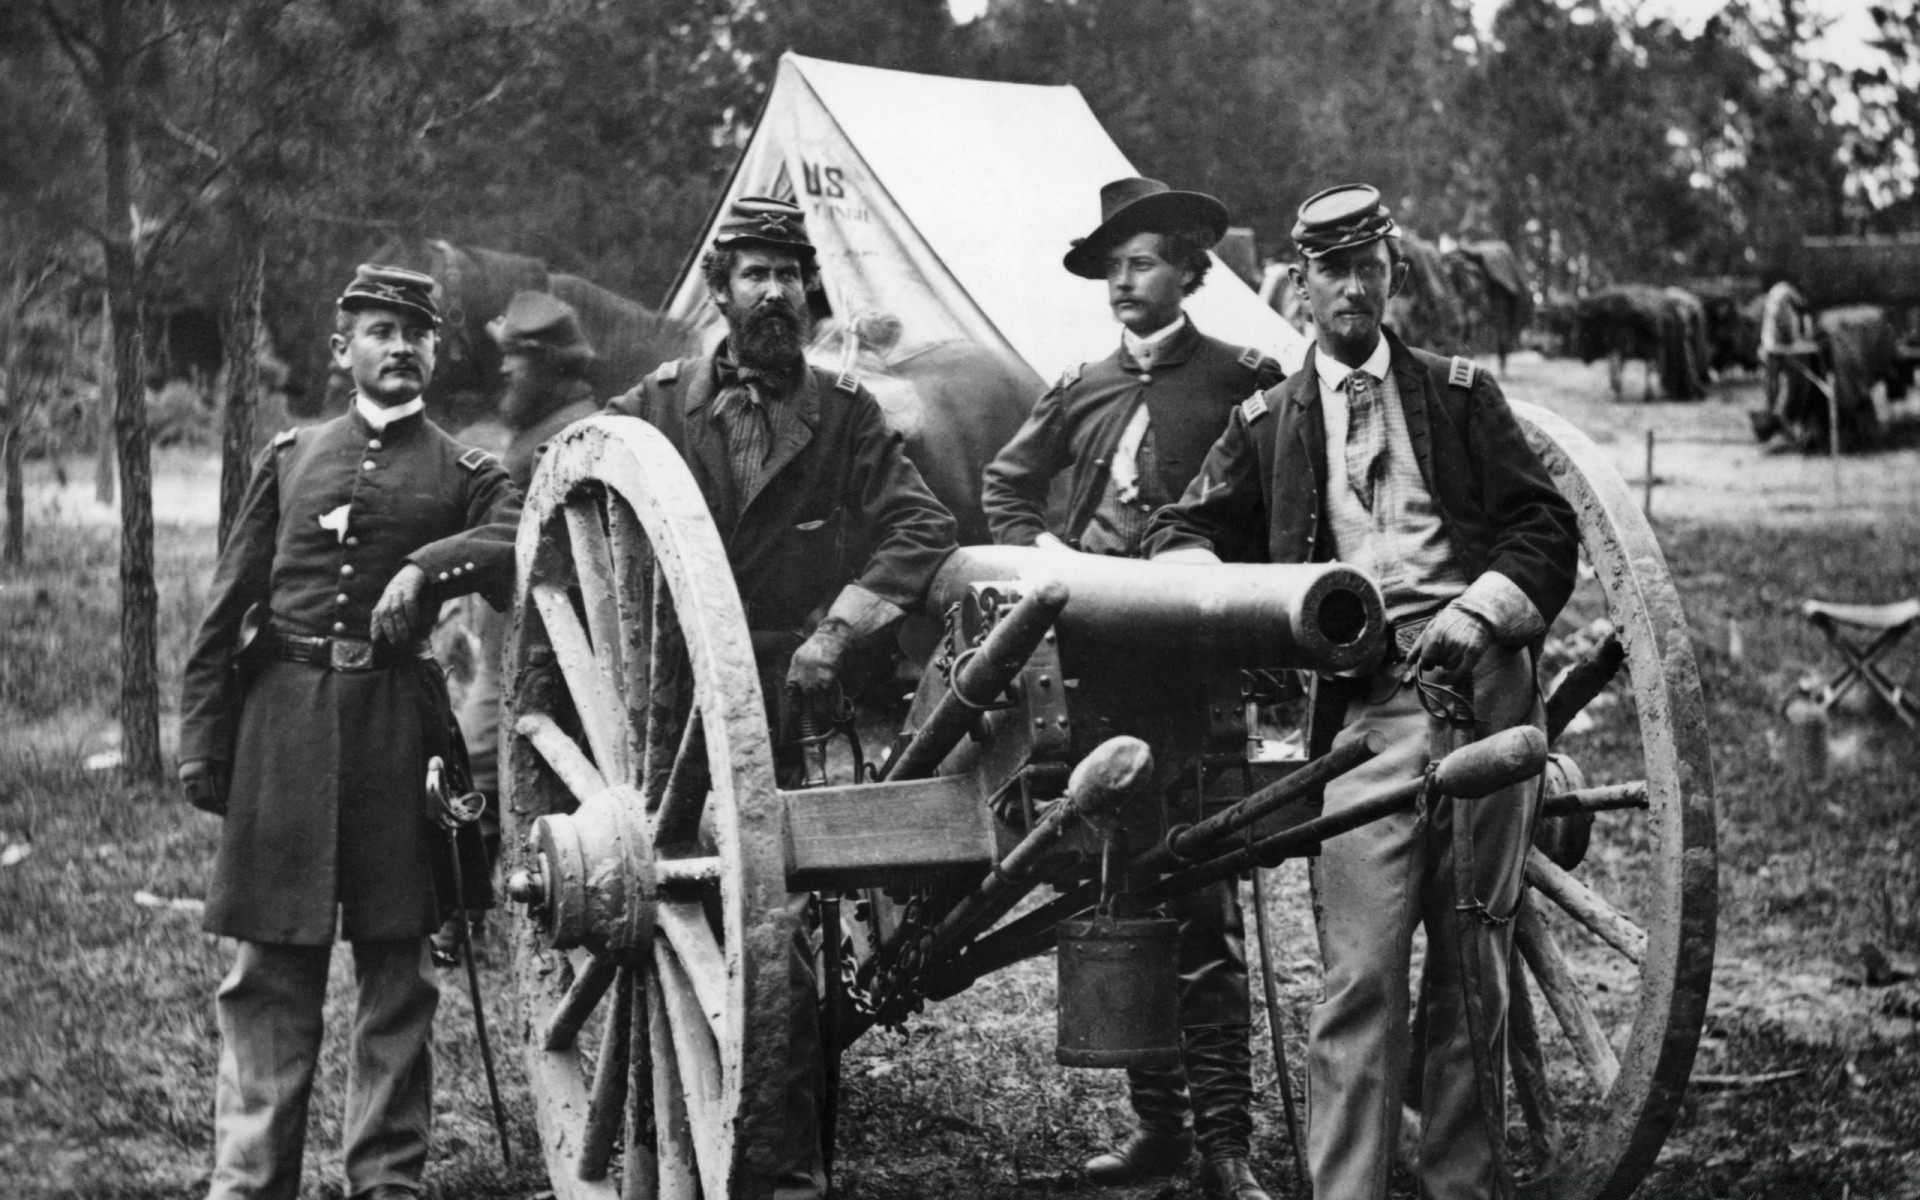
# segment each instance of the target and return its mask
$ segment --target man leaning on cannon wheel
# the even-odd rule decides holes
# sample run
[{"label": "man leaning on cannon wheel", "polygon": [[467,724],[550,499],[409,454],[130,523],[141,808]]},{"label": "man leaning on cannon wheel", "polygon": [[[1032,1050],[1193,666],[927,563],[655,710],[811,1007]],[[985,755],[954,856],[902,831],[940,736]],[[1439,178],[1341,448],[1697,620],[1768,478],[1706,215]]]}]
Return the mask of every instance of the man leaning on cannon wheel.
[{"label": "man leaning on cannon wheel", "polygon": [[[871,395],[853,377],[812,368],[802,355],[809,333],[808,295],[819,283],[802,209],[780,200],[749,196],[734,201],[701,266],[711,297],[725,319],[728,335],[708,356],[668,362],[606,407],[609,413],[641,417],[657,427],[680,452],[705,498],[724,542],[750,630],[775,735],[776,770],[784,787],[799,783],[798,711],[831,720],[850,655],[872,644],[922,601],[936,571],[955,544],[955,520],[929,490]],[[827,1190],[816,1109],[821,1067],[812,954],[800,937],[791,956],[790,1070],[777,1200],[819,1200]],[[806,633],[811,616],[823,608],[824,616]]]},{"label": "man leaning on cannon wheel", "polygon": [[[1325,812],[1342,811],[1420,773],[1454,741],[1541,719],[1533,650],[1574,587],[1577,557],[1575,516],[1524,439],[1494,380],[1467,361],[1412,351],[1380,326],[1386,303],[1407,277],[1394,223],[1374,188],[1350,184],[1319,193],[1302,204],[1292,235],[1304,258],[1289,275],[1315,316],[1316,342],[1300,372],[1241,405],[1182,500],[1156,514],[1146,547],[1156,560],[1301,562],[1334,559],[1367,569],[1379,583],[1395,636],[1388,660],[1366,674],[1317,681],[1314,749],[1381,731],[1388,749],[1326,787]],[[1438,1200],[1511,1194],[1504,1153],[1505,1026],[1511,930],[1539,788],[1531,782],[1471,804],[1468,829],[1456,831],[1452,804],[1398,814],[1327,841],[1313,865],[1314,909],[1325,970],[1323,991],[1310,1019],[1308,1055],[1308,1163],[1316,1196],[1384,1200],[1397,1141],[1409,1058],[1409,954],[1415,925],[1426,922],[1428,1003],[1419,1156],[1422,1195]]]},{"label": "man leaning on cannon wheel", "polygon": [[[1110,306],[1121,325],[1120,346],[1102,359],[1068,370],[984,473],[983,503],[995,542],[1139,558],[1151,513],[1182,494],[1239,402],[1278,382],[1283,371],[1273,359],[1205,336],[1184,313],[1182,301],[1202,284],[1211,262],[1208,252],[1229,225],[1226,208],[1212,196],[1172,190],[1158,181],[1130,177],[1101,188],[1102,223],[1066,255],[1065,269],[1088,279],[1106,279]],[[1178,922],[1183,1066],[1165,1070],[1129,1068],[1129,1092],[1139,1127],[1122,1145],[1087,1162],[1087,1175],[1097,1183],[1122,1184],[1181,1171],[1198,1145],[1203,1158],[1200,1178],[1206,1195],[1253,1200],[1267,1197],[1250,1171],[1250,1016],[1242,917],[1235,885],[1231,880],[1187,894],[1168,906]],[[1071,473],[1067,523],[1058,533],[1048,530],[1044,513],[1050,481],[1063,470]]]},{"label": "man leaning on cannon wheel", "polygon": [[459,444],[424,417],[421,396],[432,374],[439,318],[430,277],[391,267],[362,266],[339,300],[332,356],[357,389],[350,411],[324,424],[278,435],[259,459],[214,577],[209,604],[184,671],[180,780],[194,805],[225,817],[207,905],[207,931],[239,939],[236,961],[215,1000],[222,1042],[216,1085],[213,1200],[298,1195],[309,1097],[319,1057],[330,949],[336,934],[352,944],[357,985],[344,1135],[347,1195],[355,1200],[398,1200],[421,1195],[431,1113],[430,1026],[439,995],[427,943],[440,919],[426,790],[428,758],[450,754],[447,685],[424,640],[439,602],[476,591],[503,606],[511,595],[520,495],[495,457]]}]

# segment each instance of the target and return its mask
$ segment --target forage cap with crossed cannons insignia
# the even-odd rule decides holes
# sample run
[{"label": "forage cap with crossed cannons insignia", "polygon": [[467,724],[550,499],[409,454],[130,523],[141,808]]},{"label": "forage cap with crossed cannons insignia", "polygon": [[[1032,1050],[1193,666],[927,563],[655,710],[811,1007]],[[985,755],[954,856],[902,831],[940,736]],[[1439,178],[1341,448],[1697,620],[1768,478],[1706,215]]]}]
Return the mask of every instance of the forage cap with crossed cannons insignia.
[{"label": "forage cap with crossed cannons insignia", "polygon": [[797,205],[769,197],[749,196],[735,199],[730,205],[713,242],[716,249],[755,245],[794,252],[806,262],[814,261],[816,251],[807,234],[804,213]]},{"label": "forage cap with crossed cannons insignia", "polygon": [[440,314],[434,296],[438,286],[432,276],[399,267],[374,264],[361,264],[356,270],[355,276],[338,299],[340,311],[351,312],[366,308],[386,308],[422,318],[437,328],[440,323]]},{"label": "forage cap with crossed cannons insignia", "polygon": [[1385,237],[1398,235],[1398,229],[1376,188],[1363,184],[1345,184],[1326,189],[1313,195],[1300,205],[1291,236],[1301,253],[1312,260],[1333,252],[1367,244]]}]

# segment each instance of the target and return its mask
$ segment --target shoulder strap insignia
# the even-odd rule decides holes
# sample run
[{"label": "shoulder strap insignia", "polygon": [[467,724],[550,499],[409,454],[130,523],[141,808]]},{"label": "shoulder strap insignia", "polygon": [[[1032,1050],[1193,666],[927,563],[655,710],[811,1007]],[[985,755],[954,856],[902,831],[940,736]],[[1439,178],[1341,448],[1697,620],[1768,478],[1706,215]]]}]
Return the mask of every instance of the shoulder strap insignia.
[{"label": "shoulder strap insignia", "polygon": [[1057,389],[1065,389],[1078,383],[1081,378],[1085,368],[1085,363],[1075,363],[1068,367],[1063,372],[1056,386]]},{"label": "shoulder strap insignia", "polygon": [[1256,392],[1240,405],[1244,420],[1250,424],[1268,412],[1268,405],[1263,393]]},{"label": "shoulder strap insignia", "polygon": [[287,429],[275,435],[272,441],[272,446],[277,450],[293,444],[296,440],[298,435],[298,427]]},{"label": "shoulder strap insignia", "polygon": [[1477,367],[1472,360],[1459,356],[1452,356],[1450,363],[1448,377],[1448,383],[1452,386],[1471,388],[1475,382]]},{"label": "shoulder strap insignia", "polygon": [[681,372],[681,362],[676,359],[661,364],[652,375],[655,381],[661,384],[671,384],[677,381]]},{"label": "shoulder strap insignia", "polygon": [[855,393],[859,390],[860,384],[857,368],[848,365],[837,374],[833,385],[836,390],[851,394]]},{"label": "shoulder strap insignia", "polygon": [[469,448],[458,460],[460,466],[472,472],[477,472],[486,464],[499,462],[497,456],[480,448]]}]

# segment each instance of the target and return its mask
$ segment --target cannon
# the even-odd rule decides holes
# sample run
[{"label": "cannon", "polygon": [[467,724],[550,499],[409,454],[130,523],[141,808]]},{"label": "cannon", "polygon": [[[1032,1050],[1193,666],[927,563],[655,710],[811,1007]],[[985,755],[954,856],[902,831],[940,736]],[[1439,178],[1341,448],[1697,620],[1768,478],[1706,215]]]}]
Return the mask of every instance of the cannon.
[{"label": "cannon", "polygon": [[[1275,754],[1260,708],[1285,672],[1359,669],[1381,655],[1387,634],[1377,589],[1342,564],[1173,566],[1001,547],[962,548],[931,587],[932,653],[899,731],[871,767],[820,786],[780,787],[750,638],[719,535],[688,472],[666,440],[638,420],[601,416],[572,426],[551,445],[531,488],[520,533],[503,739],[503,816],[516,856],[510,881],[514,1003],[542,1148],[557,1197],[680,1196],[751,1200],[770,1195],[786,1068],[790,948],[806,894],[818,894],[824,924],[821,1017],[832,1050],[960,992],[982,976],[1065,943],[1062,972],[1100,913],[1142,913],[1179,891],[1315,852],[1321,840],[1428,795],[1417,781],[1370,812],[1320,814],[1319,787],[1378,750],[1363,742],[1311,761]],[[1625,486],[1590,442],[1552,414],[1516,403],[1524,430],[1580,518],[1584,580],[1569,612],[1587,636],[1549,694],[1545,808],[1515,942],[1531,985],[1512,989],[1511,1093],[1525,1125],[1522,1190],[1530,1196],[1624,1197],[1643,1179],[1677,1114],[1705,1011],[1715,924],[1713,795],[1705,714],[1685,620],[1657,544]],[[1541,770],[1546,747],[1514,734],[1446,764],[1435,787],[1464,799]],[[1062,1038],[1064,1063],[1150,1061],[1152,1039]],[[1103,986],[1082,953],[1078,976],[1062,1002]],[[871,900],[842,913],[839,897],[859,890]],[[1017,908],[1042,883],[1053,897]]]}]

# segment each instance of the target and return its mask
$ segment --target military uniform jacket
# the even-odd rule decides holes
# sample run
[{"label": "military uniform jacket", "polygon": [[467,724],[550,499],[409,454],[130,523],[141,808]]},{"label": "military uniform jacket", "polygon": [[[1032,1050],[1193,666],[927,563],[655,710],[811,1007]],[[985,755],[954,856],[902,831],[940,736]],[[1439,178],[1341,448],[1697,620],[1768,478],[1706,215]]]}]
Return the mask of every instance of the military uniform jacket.
[{"label": "military uniform jacket", "polygon": [[514,483],[523,493],[529,488],[532,476],[538,465],[540,454],[546,443],[573,422],[595,415],[599,410],[598,402],[582,384],[582,395],[549,413],[527,428],[515,432],[504,454],[504,465]]},{"label": "military uniform jacket", "polygon": [[1076,546],[1105,496],[1114,452],[1138,405],[1147,404],[1162,496],[1180,497],[1239,403],[1281,380],[1280,364],[1254,350],[1239,348],[1199,333],[1189,318],[1153,362],[1152,371],[1143,371],[1123,347],[1106,358],[1071,370],[1039,400],[1023,427],[984,471],[983,506],[996,543],[1030,546],[1046,528],[1045,511],[1050,481],[1062,470],[1071,469],[1067,522],[1056,534]]},{"label": "military uniform jacket", "polygon": [[808,616],[850,581],[904,609],[921,602],[936,570],[955,546],[955,522],[905,455],[901,436],[886,425],[875,399],[858,383],[809,366],[794,394],[780,401],[767,465],[754,491],[742,495],[731,477],[724,431],[713,421],[712,406],[717,396],[713,356],[669,362],[606,406],[609,413],[641,417],[659,429],[678,450],[703,493],[724,542],[751,630],[776,632],[799,630]]},{"label": "military uniform jacket", "polygon": [[[1527,442],[1493,378],[1460,359],[1458,371],[1444,358],[1409,348],[1385,331],[1409,436],[1421,473],[1458,560],[1471,578],[1492,569],[1518,585],[1548,625],[1564,605],[1575,583],[1578,547],[1576,518]],[[1148,556],[1184,547],[1209,547],[1227,561],[1308,562],[1332,558],[1332,539],[1324,503],[1328,475],[1326,436],[1313,355],[1278,386],[1239,406],[1182,499],[1156,513],[1145,542]]]},{"label": "military uniform jacket", "polygon": [[427,572],[430,602],[478,591],[498,607],[510,601],[520,496],[493,455],[465,448],[419,414],[376,431],[352,411],[323,425],[279,436],[258,462],[216,570],[210,602],[183,674],[181,758],[231,762],[228,806],[207,905],[206,928],[213,933],[264,942],[323,945],[335,935],[336,903],[349,940],[422,936],[437,927],[423,789],[427,759],[447,751],[447,702],[443,676],[431,659],[381,669],[349,671],[270,659],[248,666],[244,680],[233,664],[243,616],[255,602],[268,605],[274,630],[295,635],[368,639],[372,609],[394,575],[409,561]]}]

